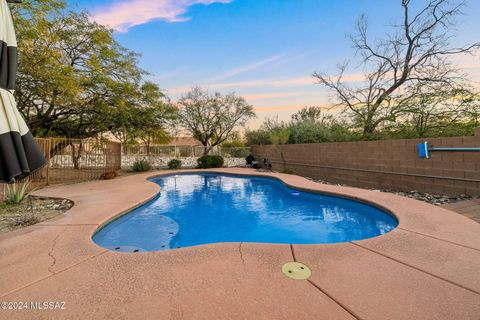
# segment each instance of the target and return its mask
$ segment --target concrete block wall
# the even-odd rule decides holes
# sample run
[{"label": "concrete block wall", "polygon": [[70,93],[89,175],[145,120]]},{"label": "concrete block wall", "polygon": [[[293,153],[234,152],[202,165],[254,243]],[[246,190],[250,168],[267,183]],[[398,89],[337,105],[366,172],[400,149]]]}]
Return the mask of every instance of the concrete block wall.
[{"label": "concrete block wall", "polygon": [[430,192],[455,195],[463,194],[470,195],[480,195],[480,152],[446,152],[440,151],[432,152],[429,159],[419,159],[417,153],[417,144],[427,141],[434,147],[480,147],[480,128],[475,136],[463,137],[391,140],[309,144],[256,146],[252,148],[253,155],[258,159],[267,158],[272,163],[274,170],[282,171],[285,161],[285,167],[302,176],[360,187],[390,189],[408,191],[414,190],[424,192]]}]

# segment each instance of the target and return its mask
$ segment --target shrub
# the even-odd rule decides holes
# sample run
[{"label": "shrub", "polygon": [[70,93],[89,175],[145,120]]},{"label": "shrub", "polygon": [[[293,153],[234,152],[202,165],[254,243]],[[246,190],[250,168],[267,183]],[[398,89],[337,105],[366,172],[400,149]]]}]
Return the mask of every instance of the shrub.
[{"label": "shrub", "polygon": [[349,128],[343,125],[334,123],[306,122],[299,122],[301,123],[296,123],[290,126],[290,135],[288,141],[289,144],[315,143],[332,142],[337,142],[357,140],[361,137],[354,132],[351,132]]},{"label": "shrub", "polygon": [[178,159],[173,159],[169,161],[168,164],[167,163],[169,169],[177,169],[181,167],[182,165],[182,161]]},{"label": "shrub", "polygon": [[30,185],[30,181],[26,181],[28,182],[20,183],[15,183],[7,185],[5,199],[6,204],[11,204],[16,205],[21,203],[25,198],[28,194],[28,189]]},{"label": "shrub", "polygon": [[237,148],[246,147],[246,143],[244,141],[237,139],[233,139],[235,140],[230,140],[221,144],[221,147],[224,148]]},{"label": "shrub", "polygon": [[215,155],[206,155],[197,159],[198,164],[198,168],[206,169],[209,168],[218,168],[223,166],[224,162],[224,161],[223,157]]},{"label": "shrub", "polygon": [[272,144],[270,133],[268,130],[258,129],[259,130],[246,131],[245,136],[246,136],[247,144],[248,146],[259,145],[267,145]]},{"label": "shrub", "polygon": [[148,160],[144,159],[138,159],[133,163],[132,170],[135,172],[144,172],[149,171],[153,168],[152,167]]}]

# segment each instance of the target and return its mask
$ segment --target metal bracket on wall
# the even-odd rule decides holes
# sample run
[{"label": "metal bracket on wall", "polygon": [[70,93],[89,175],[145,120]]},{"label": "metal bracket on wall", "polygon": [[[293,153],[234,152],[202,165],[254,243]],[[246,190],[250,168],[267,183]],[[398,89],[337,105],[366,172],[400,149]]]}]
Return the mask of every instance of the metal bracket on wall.
[{"label": "metal bracket on wall", "polygon": [[451,147],[435,148],[431,147],[429,143],[428,142],[424,142],[417,145],[418,154],[419,158],[424,158],[429,159],[430,157],[430,152],[435,151],[445,151],[464,152],[480,152],[480,148],[449,148]]}]

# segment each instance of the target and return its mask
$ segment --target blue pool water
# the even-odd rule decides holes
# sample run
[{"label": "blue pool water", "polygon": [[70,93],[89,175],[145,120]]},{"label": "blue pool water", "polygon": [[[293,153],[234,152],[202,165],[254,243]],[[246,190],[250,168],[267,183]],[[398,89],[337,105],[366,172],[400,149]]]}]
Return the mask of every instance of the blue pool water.
[{"label": "blue pool water", "polygon": [[361,203],[341,198],[293,190],[280,181],[266,178],[215,174],[180,174],[155,178],[151,180],[161,186],[161,195],[143,206],[138,208],[110,223],[94,235],[93,240],[98,244],[111,250],[132,252],[165,250],[210,243],[229,242],[248,242],[306,244],[335,243],[370,238],[387,233],[397,226],[398,221],[390,215],[374,207]]}]

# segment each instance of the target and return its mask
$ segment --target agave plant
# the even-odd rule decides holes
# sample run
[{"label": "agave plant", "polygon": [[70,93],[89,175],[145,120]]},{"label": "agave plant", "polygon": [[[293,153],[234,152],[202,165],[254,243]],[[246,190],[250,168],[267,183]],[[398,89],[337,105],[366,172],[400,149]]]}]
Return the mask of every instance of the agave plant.
[{"label": "agave plant", "polygon": [[19,183],[15,183],[7,185],[5,197],[5,202],[9,204],[15,204],[13,205],[19,204],[23,201],[28,194],[29,193],[30,181],[25,181],[27,182]]},{"label": "agave plant", "polygon": [[137,172],[142,172],[149,171],[153,168],[152,167],[150,163],[147,159],[138,159],[133,163],[132,167],[132,171]]}]

